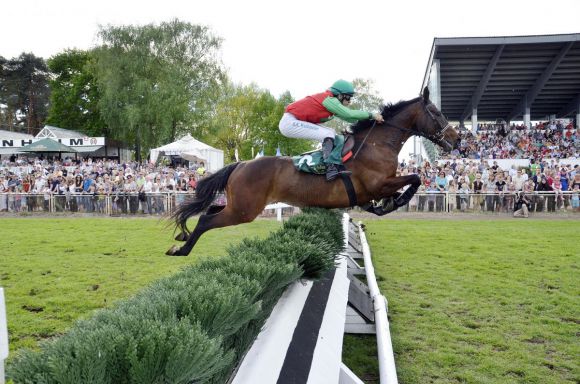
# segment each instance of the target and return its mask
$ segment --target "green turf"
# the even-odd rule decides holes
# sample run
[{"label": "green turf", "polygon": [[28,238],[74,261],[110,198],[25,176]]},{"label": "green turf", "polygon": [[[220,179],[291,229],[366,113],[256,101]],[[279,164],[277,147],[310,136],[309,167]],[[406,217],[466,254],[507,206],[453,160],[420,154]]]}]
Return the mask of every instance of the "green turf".
[{"label": "green turf", "polygon": [[[380,289],[389,299],[389,318],[400,383],[580,383],[579,359],[580,349],[578,340],[580,317],[578,271],[580,256],[578,221],[532,220],[466,221],[430,220],[367,220],[365,224],[377,275],[381,276]],[[348,337],[347,345],[352,351],[344,357],[347,364],[362,377],[376,378],[378,374],[375,358],[367,353],[375,342],[373,338]]]},{"label": "green turf", "polygon": [[274,220],[259,220],[247,225],[218,229],[204,234],[190,257],[168,257],[163,254],[174,242],[172,228],[167,228],[165,223],[155,219],[107,218],[71,218],[49,219],[14,218],[0,220],[2,231],[0,238],[0,284],[5,290],[9,328],[10,351],[23,347],[36,347],[38,341],[61,333],[77,319],[118,300],[132,295],[150,282],[178,271],[182,266],[192,263],[200,258],[225,254],[225,247],[247,237],[264,236],[281,225]]},{"label": "green turf", "polygon": [[[389,315],[400,383],[580,383],[579,356],[580,313],[578,275],[580,244],[578,240],[578,220],[489,220],[366,220],[367,232],[381,289],[389,300]],[[191,257],[169,258],[163,254],[174,242],[170,230],[154,219],[102,218],[41,219],[31,218],[0,218],[0,286],[4,286],[7,299],[11,351],[27,346],[34,347],[38,340],[63,332],[76,319],[134,293],[153,280],[171,274],[200,257],[221,255],[228,244],[249,236],[263,236],[280,226],[275,220],[259,220],[254,223],[211,231],[203,236]],[[378,382],[375,338],[348,336],[344,348],[344,359],[347,365],[368,383]]]}]

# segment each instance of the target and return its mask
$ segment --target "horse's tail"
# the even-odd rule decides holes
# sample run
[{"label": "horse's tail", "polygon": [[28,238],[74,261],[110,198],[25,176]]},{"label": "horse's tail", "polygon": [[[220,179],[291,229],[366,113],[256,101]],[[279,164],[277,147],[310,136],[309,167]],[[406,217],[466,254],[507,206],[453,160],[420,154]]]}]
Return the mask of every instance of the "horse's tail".
[{"label": "horse's tail", "polygon": [[229,165],[219,170],[218,172],[200,180],[197,184],[195,198],[188,202],[181,204],[172,216],[176,223],[176,226],[181,227],[182,231],[186,231],[186,222],[188,218],[204,211],[209,207],[214,200],[217,193],[224,191],[227,185],[231,173],[236,169],[240,162]]}]

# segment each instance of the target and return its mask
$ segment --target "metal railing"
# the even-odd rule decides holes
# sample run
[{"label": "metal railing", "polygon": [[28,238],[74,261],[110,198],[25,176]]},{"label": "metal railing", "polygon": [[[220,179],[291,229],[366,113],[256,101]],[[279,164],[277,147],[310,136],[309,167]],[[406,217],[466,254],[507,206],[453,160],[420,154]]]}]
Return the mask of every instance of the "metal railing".
[{"label": "metal railing", "polygon": [[[93,194],[9,193],[0,193],[0,215],[7,213],[25,214],[48,213],[76,213],[117,216],[122,215],[161,215],[170,214],[183,202],[194,197],[196,193],[165,192],[163,193],[147,193],[141,198],[138,193]],[[451,213],[458,212],[481,213],[512,213],[516,197],[514,192],[497,193],[465,194],[457,192],[427,192],[416,194],[406,206],[399,208],[398,212],[430,212]],[[530,202],[530,213],[536,212],[553,213],[561,212],[580,213],[578,206],[578,193],[569,191],[560,193],[548,192],[528,192],[526,196]],[[294,211],[292,207],[279,209],[278,205],[271,205],[265,209],[276,210],[279,220],[283,209]],[[225,199],[221,194],[216,200],[221,204],[225,204]]]},{"label": "metal railing", "polygon": [[43,193],[39,194],[31,193],[26,194],[18,193],[0,193],[0,212],[19,213],[83,213],[99,215],[135,215],[139,214],[152,215],[163,215],[174,211],[175,207],[187,199],[193,198],[196,194],[190,193],[147,193],[143,195],[136,193],[92,194],[61,194]]},{"label": "metal railing", "polygon": [[[514,205],[517,199],[515,192],[471,193],[447,192],[427,192],[425,193],[417,193],[406,206],[399,208],[398,211],[409,212],[442,212],[451,213],[458,212],[481,213],[512,213],[514,209]],[[564,192],[530,192],[525,194],[530,206],[529,213],[536,212],[554,213],[563,211],[580,213],[578,206],[578,194],[571,191]]]}]

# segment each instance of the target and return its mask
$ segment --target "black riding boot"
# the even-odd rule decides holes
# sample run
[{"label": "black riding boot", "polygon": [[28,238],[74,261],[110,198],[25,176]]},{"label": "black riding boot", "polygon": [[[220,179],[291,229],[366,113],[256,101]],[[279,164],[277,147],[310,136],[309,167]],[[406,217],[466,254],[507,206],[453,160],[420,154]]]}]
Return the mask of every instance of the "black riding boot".
[{"label": "black riding boot", "polygon": [[335,179],[338,175],[338,170],[335,164],[328,164],[327,161],[334,146],[334,140],[331,138],[325,138],[322,143],[323,162],[327,163],[326,170],[326,180],[329,181]]},{"label": "black riding boot", "polygon": [[339,171],[336,164],[330,163],[327,162],[334,147],[334,139],[327,136],[322,143],[323,159],[326,164],[326,180],[329,181],[334,180],[338,175],[343,173],[348,174],[352,173],[349,171]]}]

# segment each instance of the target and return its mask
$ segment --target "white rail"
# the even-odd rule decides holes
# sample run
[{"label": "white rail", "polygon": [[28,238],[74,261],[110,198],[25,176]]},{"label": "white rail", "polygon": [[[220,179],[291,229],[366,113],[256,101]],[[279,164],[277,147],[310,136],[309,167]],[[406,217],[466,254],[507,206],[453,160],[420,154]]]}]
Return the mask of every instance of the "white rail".
[{"label": "white rail", "polygon": [[4,360],[8,357],[9,352],[8,339],[7,326],[5,304],[4,295],[4,291],[2,287],[0,287],[0,384],[5,384],[4,364]]},{"label": "white rail", "polygon": [[398,384],[396,369],[391,339],[387,314],[387,299],[380,293],[376,279],[373,265],[371,259],[370,249],[360,222],[358,224],[360,241],[362,246],[366,276],[371,298],[374,306],[376,334],[378,352],[380,384]]}]

